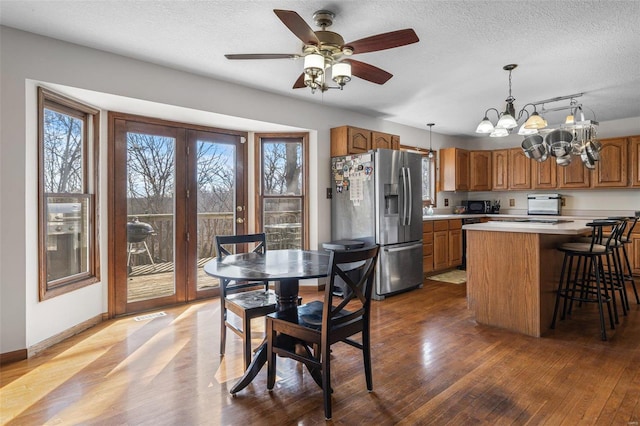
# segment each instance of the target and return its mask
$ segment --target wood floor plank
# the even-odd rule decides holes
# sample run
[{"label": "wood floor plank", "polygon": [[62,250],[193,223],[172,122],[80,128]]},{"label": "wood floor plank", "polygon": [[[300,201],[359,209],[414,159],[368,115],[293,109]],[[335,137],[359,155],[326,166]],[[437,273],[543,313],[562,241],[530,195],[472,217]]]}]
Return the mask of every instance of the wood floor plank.
[{"label": "wood floor plank", "polygon": [[[361,352],[345,344],[334,345],[332,353],[333,424],[417,425],[504,424],[634,424],[640,420],[640,306],[634,304],[606,343],[600,340],[597,312],[589,306],[580,308],[545,336],[536,338],[476,324],[466,302],[465,286],[426,280],[424,287],[373,303],[372,320],[373,393],[366,392]],[[260,372],[252,384],[232,398],[228,391],[243,371],[241,340],[229,332],[225,357],[219,355],[219,301],[212,300],[164,309],[166,316],[138,322],[129,317],[108,321],[61,342],[30,359],[2,366],[0,377],[0,425],[71,424],[227,425],[244,424],[323,424],[322,393],[306,370],[290,359],[278,359],[277,380],[272,393],[266,390],[266,370]],[[322,298],[322,293],[303,287],[301,293],[305,302]],[[264,321],[253,321],[254,346],[260,342]]]}]

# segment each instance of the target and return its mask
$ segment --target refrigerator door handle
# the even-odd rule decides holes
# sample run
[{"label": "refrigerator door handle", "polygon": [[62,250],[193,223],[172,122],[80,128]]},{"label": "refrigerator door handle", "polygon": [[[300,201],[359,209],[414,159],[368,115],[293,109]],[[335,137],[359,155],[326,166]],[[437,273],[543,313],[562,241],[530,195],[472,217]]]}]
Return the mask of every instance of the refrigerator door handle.
[{"label": "refrigerator door handle", "polygon": [[401,169],[401,173],[403,192],[403,208],[401,221],[401,225],[406,226],[407,224],[407,216],[408,218],[407,211],[407,194],[409,194],[407,184],[408,184],[407,177],[407,168],[403,167]]},{"label": "refrigerator door handle", "polygon": [[408,185],[408,197],[404,198],[408,198],[407,203],[408,209],[408,213],[406,217],[406,225],[411,225],[412,211],[413,202],[412,200],[413,194],[412,183],[410,169],[407,167],[405,167],[406,176]]}]

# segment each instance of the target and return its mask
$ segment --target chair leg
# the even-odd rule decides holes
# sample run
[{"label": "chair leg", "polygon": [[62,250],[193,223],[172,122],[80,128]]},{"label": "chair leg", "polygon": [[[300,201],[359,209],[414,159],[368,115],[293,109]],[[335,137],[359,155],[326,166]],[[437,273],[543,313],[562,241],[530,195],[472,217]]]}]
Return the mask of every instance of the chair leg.
[{"label": "chair leg", "polygon": [[365,376],[367,389],[370,393],[373,389],[372,380],[371,353],[370,348],[370,337],[369,333],[368,324],[362,333],[363,357],[364,362]]},{"label": "chair leg", "polygon": [[251,362],[252,355],[251,346],[251,318],[247,315],[245,310],[242,320],[243,355],[245,366],[245,370],[248,369]]},{"label": "chair leg", "polygon": [[221,306],[220,313],[221,311],[220,328],[221,326],[220,333],[220,355],[223,356],[225,352],[226,342],[226,310],[224,298],[221,295]]},{"label": "chair leg", "polygon": [[322,358],[321,362],[322,366],[322,384],[324,405],[325,417],[326,420],[330,420],[332,416],[331,397],[330,369],[330,356],[331,358],[329,347],[321,349],[321,354]]},{"label": "chair leg", "polygon": [[273,329],[273,323],[267,319],[266,326],[267,350],[267,389],[272,390],[274,386],[275,382],[276,374],[276,355],[273,351],[273,344],[276,338],[276,334]]}]

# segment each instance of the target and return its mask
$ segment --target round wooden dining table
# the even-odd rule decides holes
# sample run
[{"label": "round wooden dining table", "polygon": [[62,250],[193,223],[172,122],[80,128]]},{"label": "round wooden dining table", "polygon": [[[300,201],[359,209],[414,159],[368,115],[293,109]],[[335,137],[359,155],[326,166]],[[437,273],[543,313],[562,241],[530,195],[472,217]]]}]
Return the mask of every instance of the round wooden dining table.
[{"label": "round wooden dining table", "polygon": [[[222,279],[237,280],[267,280],[275,282],[276,303],[279,311],[283,311],[298,306],[299,279],[307,279],[324,277],[329,274],[329,254],[324,251],[296,250],[268,250],[264,253],[244,253],[226,256],[224,258],[211,260],[204,265],[205,274]],[[266,362],[267,358],[266,339],[256,351],[252,361],[242,377],[230,390],[231,395],[237,393],[249,384],[258,373]]]}]

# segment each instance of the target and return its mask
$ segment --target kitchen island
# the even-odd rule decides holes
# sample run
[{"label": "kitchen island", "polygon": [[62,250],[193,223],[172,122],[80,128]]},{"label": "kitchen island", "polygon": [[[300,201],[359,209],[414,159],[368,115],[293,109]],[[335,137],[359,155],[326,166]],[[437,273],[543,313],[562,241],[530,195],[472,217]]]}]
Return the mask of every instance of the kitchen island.
[{"label": "kitchen island", "polygon": [[563,257],[562,253],[556,249],[558,245],[569,241],[577,236],[590,233],[591,228],[587,227],[588,220],[556,220],[551,219],[539,221],[517,221],[513,220],[491,221],[484,223],[464,225],[463,229],[467,234],[467,300],[469,309],[473,311],[478,323],[503,328],[539,338],[548,330],[552,320],[556,291],[560,275]]}]

